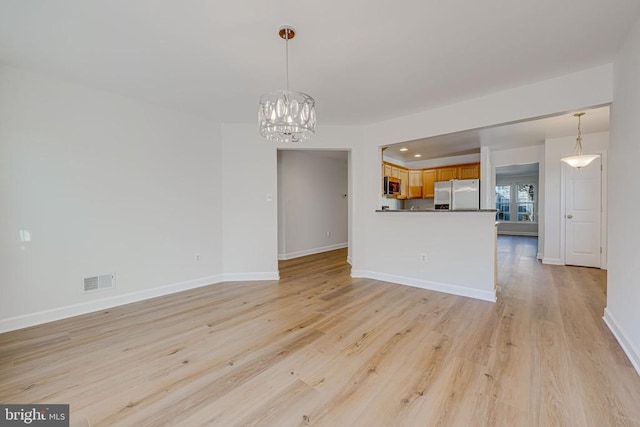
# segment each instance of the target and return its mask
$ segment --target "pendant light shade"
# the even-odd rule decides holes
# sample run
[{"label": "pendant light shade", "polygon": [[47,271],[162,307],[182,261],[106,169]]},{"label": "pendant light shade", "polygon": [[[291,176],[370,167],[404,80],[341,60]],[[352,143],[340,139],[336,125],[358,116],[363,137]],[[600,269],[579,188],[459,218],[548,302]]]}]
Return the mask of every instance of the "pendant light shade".
[{"label": "pendant light shade", "polygon": [[578,135],[576,141],[576,146],[574,151],[574,155],[566,157],[561,158],[561,160],[570,166],[579,169],[588,165],[594,160],[599,157],[599,155],[589,154],[583,154],[582,144],[581,129],[581,117],[587,113],[581,112],[573,115],[578,118]]},{"label": "pendant light shade", "polygon": [[570,166],[578,169],[586,166],[590,164],[594,160],[600,156],[598,155],[587,155],[581,154],[583,155],[578,155],[566,157],[562,158],[561,160],[566,163]]},{"label": "pendant light shade", "polygon": [[286,90],[277,90],[262,95],[259,100],[258,121],[261,135],[268,140],[279,142],[298,142],[306,140],[315,134],[316,121],[315,100],[310,96],[304,93],[289,90],[288,63],[288,41],[295,36],[295,30],[289,26],[284,26],[279,29],[279,36],[286,41]]}]

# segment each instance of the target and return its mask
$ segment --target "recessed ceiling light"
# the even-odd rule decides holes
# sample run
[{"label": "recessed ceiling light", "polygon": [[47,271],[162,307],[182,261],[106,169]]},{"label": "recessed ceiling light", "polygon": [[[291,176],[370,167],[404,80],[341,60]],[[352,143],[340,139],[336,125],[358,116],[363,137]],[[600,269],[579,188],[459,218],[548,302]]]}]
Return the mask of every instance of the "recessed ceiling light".
[{"label": "recessed ceiling light", "polygon": [[404,152],[408,151],[408,148],[402,148],[398,151]]},{"label": "recessed ceiling light", "polygon": [[417,158],[421,157],[421,154],[416,154],[413,156]]}]

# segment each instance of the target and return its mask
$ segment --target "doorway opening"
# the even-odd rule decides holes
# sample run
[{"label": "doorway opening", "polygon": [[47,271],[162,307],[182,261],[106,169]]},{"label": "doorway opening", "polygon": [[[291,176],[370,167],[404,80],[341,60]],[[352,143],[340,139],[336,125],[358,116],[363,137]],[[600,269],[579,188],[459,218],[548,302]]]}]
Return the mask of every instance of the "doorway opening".
[{"label": "doorway opening", "polygon": [[292,150],[277,150],[278,220],[278,260],[286,260],[331,251],[338,249],[347,248],[347,259],[350,260],[351,204],[350,151],[342,150]]},{"label": "doorway opening", "polygon": [[539,199],[539,163],[529,163],[496,167],[495,196],[495,207],[497,211],[496,219],[498,222],[498,235],[525,236],[531,236],[538,237]]}]

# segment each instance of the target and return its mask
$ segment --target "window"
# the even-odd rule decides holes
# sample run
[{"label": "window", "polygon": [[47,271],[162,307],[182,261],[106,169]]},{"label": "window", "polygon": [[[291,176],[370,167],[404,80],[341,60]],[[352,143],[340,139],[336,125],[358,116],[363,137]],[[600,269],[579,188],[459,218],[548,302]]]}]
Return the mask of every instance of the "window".
[{"label": "window", "polygon": [[510,195],[511,185],[496,185],[496,203],[497,215],[495,219],[505,221],[510,221],[510,202],[511,198]]},{"label": "window", "polygon": [[517,190],[517,222],[535,222],[535,188],[534,184],[516,184]]},{"label": "window", "polygon": [[[496,211],[497,209],[496,219],[500,221],[513,222],[533,223],[537,221],[536,203],[536,184],[529,182],[513,182],[496,185]],[[513,217],[510,213],[514,213]]]}]

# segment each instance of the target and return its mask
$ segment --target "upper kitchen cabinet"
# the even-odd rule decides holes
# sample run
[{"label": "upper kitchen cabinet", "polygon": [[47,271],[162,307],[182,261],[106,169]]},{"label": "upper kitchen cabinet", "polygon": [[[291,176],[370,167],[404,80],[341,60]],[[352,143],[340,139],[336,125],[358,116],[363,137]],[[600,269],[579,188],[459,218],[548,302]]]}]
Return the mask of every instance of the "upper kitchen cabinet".
[{"label": "upper kitchen cabinet", "polygon": [[480,163],[472,163],[470,164],[464,164],[457,167],[457,179],[461,180],[470,179],[480,179]]},{"label": "upper kitchen cabinet", "polygon": [[437,168],[437,181],[448,181],[454,179],[462,180],[469,179],[479,179],[480,175],[480,163],[472,163],[468,164],[454,165],[450,166]]},{"label": "upper kitchen cabinet", "polygon": [[441,167],[437,169],[437,181],[447,181],[455,179],[457,179],[458,167],[456,166],[450,166],[448,167]]},{"label": "upper kitchen cabinet", "polygon": [[402,169],[398,168],[397,170],[398,176],[397,176],[401,181],[401,195],[400,193],[401,198],[407,198],[408,196],[409,182],[409,171],[406,169]]},{"label": "upper kitchen cabinet", "polygon": [[409,184],[408,197],[411,198],[422,198],[423,188],[422,174],[422,170],[409,170],[408,173],[409,180]]},{"label": "upper kitchen cabinet", "polygon": [[422,198],[433,198],[435,194],[434,191],[434,184],[437,180],[437,169],[426,169],[422,171]]},{"label": "upper kitchen cabinet", "polygon": [[383,177],[386,176],[390,177],[391,175],[392,177],[392,167],[390,164],[384,163],[383,166]]}]

